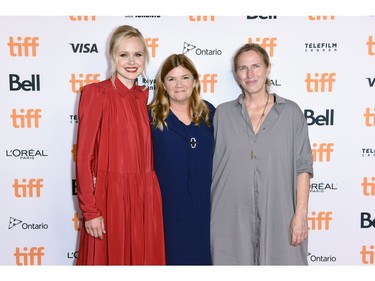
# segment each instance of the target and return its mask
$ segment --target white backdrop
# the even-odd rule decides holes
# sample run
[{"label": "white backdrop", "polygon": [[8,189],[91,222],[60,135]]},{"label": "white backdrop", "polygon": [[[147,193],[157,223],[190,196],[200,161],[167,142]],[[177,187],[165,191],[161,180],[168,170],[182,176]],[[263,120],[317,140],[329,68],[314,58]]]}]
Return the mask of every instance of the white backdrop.
[{"label": "white backdrop", "polygon": [[110,33],[119,25],[130,24],[140,29],[146,38],[151,56],[148,73],[151,84],[150,100],[152,98],[155,74],[164,58],[173,53],[185,53],[194,61],[200,74],[204,98],[215,105],[236,98],[240,92],[231,75],[231,58],[236,49],[246,42],[261,43],[271,55],[273,92],[297,102],[305,113],[309,126],[310,138],[314,155],[315,177],[311,180],[309,218],[309,265],[375,265],[375,86],[375,17],[367,16],[235,16],[157,16],[126,15],[113,17],[97,16],[56,16],[0,17],[0,93],[1,97],[0,110],[0,172],[0,265],[73,265],[77,256],[80,214],[75,193],[75,151],[79,87],[108,77],[107,45]]}]

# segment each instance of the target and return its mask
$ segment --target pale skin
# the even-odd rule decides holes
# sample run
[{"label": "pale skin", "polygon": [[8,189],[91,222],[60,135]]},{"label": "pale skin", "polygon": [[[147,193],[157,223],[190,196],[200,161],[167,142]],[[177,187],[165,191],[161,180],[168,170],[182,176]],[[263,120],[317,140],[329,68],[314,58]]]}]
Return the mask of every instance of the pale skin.
[{"label": "pale skin", "polygon": [[[266,66],[261,56],[256,52],[251,50],[243,53],[238,57],[238,66],[236,70],[236,77],[244,92],[244,101],[247,108],[248,114],[251,121],[254,132],[257,134],[261,124],[266,117],[273,104],[273,98],[267,97],[270,95],[267,91],[266,86],[266,80],[271,70],[271,66]],[[297,246],[307,239],[308,233],[308,222],[307,224],[308,205],[310,182],[310,174],[306,173],[302,173],[297,176],[297,182],[296,209],[290,225],[291,241],[291,246]],[[261,115],[264,111],[264,116]]]},{"label": "pale skin", "polygon": [[196,82],[192,75],[190,71],[182,66],[177,66],[169,72],[165,77],[163,83],[164,88],[168,94],[170,102],[170,108],[180,121],[187,125],[191,124],[192,118],[189,106],[189,101],[194,87]]},{"label": "pale skin", "polygon": [[[122,41],[118,49],[115,54],[116,58],[115,62],[116,66],[116,74],[118,79],[129,89],[133,87],[135,80],[143,71],[145,66],[144,45],[139,37],[131,37]],[[91,220],[85,221],[85,228],[88,234],[96,238],[103,240],[106,232],[104,218],[101,216]],[[95,189],[96,179],[93,177],[93,185]]]}]

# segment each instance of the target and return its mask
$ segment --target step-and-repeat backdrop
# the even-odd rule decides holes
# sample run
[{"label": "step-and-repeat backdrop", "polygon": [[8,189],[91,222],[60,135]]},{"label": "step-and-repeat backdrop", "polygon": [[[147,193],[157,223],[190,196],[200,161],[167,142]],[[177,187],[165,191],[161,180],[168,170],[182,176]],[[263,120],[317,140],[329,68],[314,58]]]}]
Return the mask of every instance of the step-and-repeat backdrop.
[{"label": "step-and-repeat backdrop", "polygon": [[82,217],[77,204],[75,164],[78,101],[81,86],[108,78],[109,67],[107,49],[110,33],[119,25],[128,24],[139,28],[145,36],[151,58],[148,72],[152,99],[156,73],[163,59],[173,53],[184,53],[192,59],[199,70],[203,98],[216,105],[235,98],[240,93],[231,73],[231,58],[236,49],[246,42],[259,43],[269,52],[272,64],[272,91],[297,102],[303,110],[308,123],[314,159],[315,177],[311,180],[309,215],[309,265],[375,265],[375,43],[375,16],[282,16],[270,15],[218,16],[204,15],[182,16],[159,16],[129,15],[109,17],[83,16],[38,16],[0,17],[0,97],[0,172],[0,265],[73,265],[78,254],[78,241]]}]

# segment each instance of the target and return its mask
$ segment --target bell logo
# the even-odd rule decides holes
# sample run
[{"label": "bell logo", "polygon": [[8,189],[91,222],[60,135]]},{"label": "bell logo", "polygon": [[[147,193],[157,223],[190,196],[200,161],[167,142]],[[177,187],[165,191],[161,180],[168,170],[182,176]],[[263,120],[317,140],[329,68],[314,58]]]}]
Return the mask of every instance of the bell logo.
[{"label": "bell logo", "polygon": [[208,87],[210,87],[210,93],[214,93],[215,89],[215,84],[219,81],[216,79],[218,75],[216,74],[203,74],[203,78],[202,79],[202,75],[199,74],[200,83],[202,84],[203,88],[203,93],[207,93],[208,91]]},{"label": "bell logo", "polygon": [[22,89],[24,91],[40,91],[40,75],[38,74],[33,74],[31,75],[31,79],[29,80],[20,81],[20,76],[16,74],[9,74],[9,90],[12,91],[18,91]]},{"label": "bell logo", "polygon": [[361,228],[367,228],[374,227],[375,229],[375,219],[373,219],[371,218],[371,214],[367,212],[361,212],[361,220],[360,218],[361,224]]},{"label": "bell logo", "polygon": [[375,246],[373,245],[369,245],[371,246],[366,247],[366,245],[362,245],[362,250],[361,248],[360,254],[362,258],[362,263],[365,264],[375,264]]},{"label": "bell logo", "polygon": [[35,197],[33,196],[40,197],[41,195],[41,190],[43,187],[43,179],[39,178],[39,179],[32,178],[28,180],[24,178],[20,181],[23,183],[20,183],[18,179],[15,179],[13,185],[14,193],[15,197],[19,198],[22,197]]},{"label": "bell logo", "polygon": [[77,79],[75,74],[72,73],[71,75],[71,79],[69,81],[71,84],[71,89],[73,93],[79,93],[84,86],[88,84],[99,82],[100,82],[100,74],[86,74],[84,77],[84,74],[79,74]]},{"label": "bell logo", "polygon": [[12,120],[13,127],[16,128],[30,128],[34,127],[35,128],[39,128],[39,121],[42,117],[41,113],[41,109],[30,109],[24,110],[26,109],[20,109],[18,114],[16,109],[12,109],[12,113],[10,116]]},{"label": "bell logo", "polygon": [[310,224],[308,228],[310,230],[329,230],[330,228],[330,221],[332,221],[332,212],[328,211],[329,212],[320,212],[316,214],[316,212],[312,212],[310,217],[308,217],[308,222],[310,222]]},{"label": "bell logo", "polygon": [[318,144],[315,143],[311,146],[315,148],[312,149],[313,156],[313,160],[314,162],[318,161],[319,162],[323,162],[325,158],[326,163],[331,161],[331,154],[334,150],[333,149],[334,144],[332,143],[320,143],[318,148]]},{"label": "bell logo", "polygon": [[249,14],[246,18],[250,20],[256,19],[258,18],[262,20],[273,19],[277,19],[277,16],[271,16],[273,15],[267,16],[249,16]]},{"label": "bell logo", "polygon": [[7,44],[9,47],[9,51],[11,56],[14,57],[18,56],[19,57],[28,57],[31,55],[32,57],[36,57],[36,52],[39,45],[38,41],[40,37],[27,37],[21,38],[23,37],[18,36],[15,41],[14,37],[9,37],[9,41]]},{"label": "bell logo", "polygon": [[160,40],[157,38],[145,38],[146,46],[150,48],[151,50],[151,57],[155,57],[156,55],[156,48],[159,47],[158,43],[156,43]]},{"label": "bell logo", "polygon": [[363,188],[363,195],[366,196],[375,196],[375,177],[371,177],[371,181],[366,177],[364,177],[362,182],[361,185]]},{"label": "bell logo", "polygon": [[189,16],[189,21],[194,22],[199,22],[203,21],[204,22],[211,21],[211,22],[215,21],[215,16]]},{"label": "bell logo", "polygon": [[370,56],[374,56],[375,54],[374,50],[375,42],[372,36],[369,36],[368,40],[366,44],[368,47],[368,53]]},{"label": "bell logo", "polygon": [[17,266],[26,265],[42,265],[42,258],[44,255],[44,247],[31,247],[30,250],[26,247],[23,248],[23,252],[21,252],[19,247],[16,247],[16,250],[14,254],[16,261],[15,260]]},{"label": "bell logo", "polygon": [[77,212],[75,212],[73,218],[72,218],[74,230],[79,231],[81,230],[80,226],[80,222],[84,221],[83,220],[83,219],[79,217]]},{"label": "bell logo", "polygon": [[328,87],[327,92],[332,92],[333,85],[336,80],[334,78],[336,75],[336,73],[322,73],[321,76],[318,72],[313,75],[317,78],[312,78],[310,73],[308,73],[306,79],[304,80],[306,83],[306,90],[309,92],[325,92],[326,90],[326,84]]},{"label": "bell logo", "polygon": [[370,112],[370,108],[366,108],[366,110],[364,114],[363,115],[365,118],[365,124],[367,127],[371,127],[375,126],[375,108],[373,108],[373,112]]},{"label": "bell logo", "polygon": [[316,124],[318,126],[329,126],[334,125],[334,109],[327,109],[325,110],[325,114],[317,115],[313,110],[309,109],[305,109],[304,111],[304,115],[306,119],[307,123],[308,126]]},{"label": "bell logo", "polygon": [[[264,49],[268,50],[268,53],[270,57],[273,57],[274,53],[274,49],[277,45],[275,41],[278,39],[276,38],[267,38],[269,37],[261,38],[257,37],[255,40],[256,43],[261,45]],[[253,41],[251,37],[248,40],[249,43],[253,43]]]}]

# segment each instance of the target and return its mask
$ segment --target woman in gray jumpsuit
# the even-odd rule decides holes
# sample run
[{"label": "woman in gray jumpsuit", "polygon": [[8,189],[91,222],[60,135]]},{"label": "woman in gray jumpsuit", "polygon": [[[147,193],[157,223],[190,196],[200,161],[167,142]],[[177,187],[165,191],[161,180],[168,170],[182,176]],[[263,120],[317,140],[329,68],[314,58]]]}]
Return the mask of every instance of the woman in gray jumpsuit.
[{"label": "woman in gray jumpsuit", "polygon": [[211,251],[214,265],[307,265],[307,238],[308,230],[307,219],[310,179],[313,175],[313,162],[307,124],[302,111],[296,103],[269,92],[270,81],[268,77],[271,68],[268,53],[258,44],[245,44],[236,53],[233,59],[233,72],[236,80],[242,91],[238,98],[218,106],[213,121],[214,126],[215,146],[213,169],[213,180],[211,188]]}]

